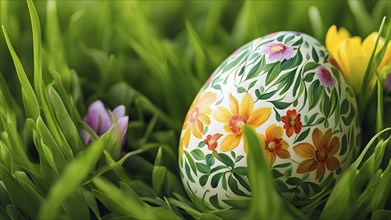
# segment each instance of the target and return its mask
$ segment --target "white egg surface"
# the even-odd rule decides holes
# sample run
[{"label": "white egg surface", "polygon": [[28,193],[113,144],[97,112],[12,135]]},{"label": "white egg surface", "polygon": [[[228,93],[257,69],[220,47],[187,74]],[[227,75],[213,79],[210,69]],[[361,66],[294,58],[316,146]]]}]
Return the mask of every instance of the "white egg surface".
[{"label": "white egg surface", "polygon": [[360,132],[357,116],[357,106],[353,91],[337,68],[323,45],[312,37],[302,33],[292,32],[278,32],[251,41],[234,52],[219,66],[207,81],[194,100],[186,116],[180,140],[179,153],[180,172],[186,190],[191,198],[199,197],[212,209],[220,209],[239,206],[240,202],[252,196],[247,173],[247,159],[248,148],[242,132],[242,126],[246,125],[255,129],[263,145],[264,152],[280,193],[289,200],[305,199],[319,192],[329,184],[335,182],[351,161],[360,141]]}]

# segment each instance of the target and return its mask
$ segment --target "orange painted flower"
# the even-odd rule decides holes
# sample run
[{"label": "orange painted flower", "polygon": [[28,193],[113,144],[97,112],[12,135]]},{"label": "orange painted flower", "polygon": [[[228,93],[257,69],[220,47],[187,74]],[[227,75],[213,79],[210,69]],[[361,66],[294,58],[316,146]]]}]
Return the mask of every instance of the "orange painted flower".
[{"label": "orange painted flower", "polygon": [[226,152],[235,149],[239,144],[242,138],[242,126],[247,125],[251,127],[256,128],[263,124],[269,117],[271,113],[271,108],[259,108],[254,110],[254,103],[253,99],[250,94],[246,93],[241,101],[240,105],[235,97],[230,94],[229,98],[229,102],[230,110],[224,107],[219,107],[213,112],[213,116],[216,120],[220,122],[225,123],[224,130],[229,133],[229,134],[224,137],[221,144],[221,151]]},{"label": "orange painted flower", "polygon": [[293,149],[297,155],[305,160],[300,163],[298,167],[296,172],[300,174],[310,172],[316,170],[316,179],[318,179],[324,175],[326,167],[329,171],[333,171],[340,167],[340,164],[338,160],[334,155],[338,152],[340,145],[339,139],[336,137],[332,137],[332,132],[330,128],[323,134],[317,127],[312,134],[313,145],[306,143],[302,143],[297,145],[293,147]]},{"label": "orange painted flower", "polygon": [[217,133],[212,136],[213,135],[207,135],[207,137],[204,141],[206,145],[207,145],[209,150],[213,150],[216,149],[218,142],[217,144],[217,140],[223,135],[219,133]]},{"label": "orange painted flower", "polygon": [[[284,132],[283,128],[274,124],[271,124],[267,129],[265,135],[260,134],[259,136],[261,140],[264,145],[264,150],[266,158],[270,166],[271,167],[272,167],[275,161],[277,156],[282,159],[285,159],[290,158],[290,154],[288,150],[288,143],[284,140],[282,139],[283,133]],[[245,150],[247,154],[247,149],[245,149]]]},{"label": "orange painted flower", "polygon": [[296,110],[288,110],[286,116],[283,116],[281,119],[284,124],[284,129],[286,129],[286,134],[289,138],[290,137],[294,134],[293,133],[299,134],[301,130],[302,126],[301,119],[300,121],[301,114],[297,114]]},{"label": "orange painted flower", "polygon": [[208,115],[211,113],[210,104],[214,102],[217,98],[217,94],[210,92],[208,92],[202,95],[198,95],[192,104],[187,114],[182,130],[185,130],[184,136],[182,137],[180,145],[180,149],[183,150],[183,147],[187,148],[189,144],[191,133],[197,138],[202,138],[204,131],[204,126],[210,124],[210,119]]}]

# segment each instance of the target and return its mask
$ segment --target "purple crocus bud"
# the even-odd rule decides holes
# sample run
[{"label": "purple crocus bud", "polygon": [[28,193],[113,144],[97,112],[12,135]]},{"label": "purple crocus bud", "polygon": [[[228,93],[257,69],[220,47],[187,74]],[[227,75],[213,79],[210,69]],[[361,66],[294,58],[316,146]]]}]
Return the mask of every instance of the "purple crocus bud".
[{"label": "purple crocus bud", "polygon": [[[84,118],[84,122],[87,123],[98,136],[101,136],[107,132],[111,127],[114,123],[112,119],[108,110],[104,106],[103,104],[99,99],[91,104],[88,108],[88,113]],[[123,145],[125,141],[125,137],[127,130],[129,117],[125,115],[125,106],[121,105],[115,108],[112,112],[115,117],[117,121],[118,127],[119,132],[121,136],[122,144]],[[91,136],[86,130],[82,129],[81,132],[84,141],[87,145],[91,140]]]},{"label": "purple crocus bud", "polygon": [[389,94],[390,92],[391,94],[391,72],[389,73],[387,73],[387,74],[384,86],[385,91]]}]

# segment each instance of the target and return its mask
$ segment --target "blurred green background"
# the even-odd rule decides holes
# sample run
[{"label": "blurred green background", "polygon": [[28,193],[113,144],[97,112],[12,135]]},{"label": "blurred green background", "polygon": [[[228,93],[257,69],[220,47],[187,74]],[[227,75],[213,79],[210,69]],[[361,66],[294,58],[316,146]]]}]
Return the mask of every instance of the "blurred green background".
[{"label": "blurred green background", "polygon": [[[377,30],[384,15],[391,15],[391,1],[219,1],[74,1],[33,1],[38,13],[41,26],[43,73],[44,86],[52,84],[61,98],[75,125],[79,126],[89,104],[99,98],[111,109],[120,104],[125,105],[130,119],[124,152],[141,150],[141,154],[122,161],[117,170],[101,174],[117,186],[124,182],[148,203],[169,209],[163,199],[167,197],[176,213],[178,204],[174,201],[173,192],[184,197],[177,200],[184,204],[186,195],[181,185],[177,163],[177,147],[182,124],[186,113],[196,94],[209,76],[232,52],[249,41],[276,31],[299,31],[313,36],[323,43],[328,29],[332,24],[347,28],[351,34],[364,38],[370,33]],[[21,88],[10,53],[5,42],[4,35],[0,33],[0,71],[13,99],[5,101],[10,108],[0,114],[3,123],[16,114],[18,137],[12,137],[21,141],[21,146],[33,163],[40,163],[41,152],[35,150],[32,134],[34,129],[27,123],[21,95]],[[0,0],[0,24],[4,26],[32,84],[34,77],[34,63],[32,30],[29,11],[25,1]],[[106,154],[106,161],[93,169],[85,182],[77,188],[103,191],[105,183],[89,179],[100,175],[98,168],[107,168],[111,162]],[[45,181],[32,184],[40,189],[45,200],[52,186],[62,175],[50,173]],[[105,204],[98,203],[101,216],[110,213],[128,214],[127,210]],[[192,205],[182,216],[202,216]],[[167,169],[165,176],[159,183],[156,167]],[[0,214],[4,214],[5,207],[8,203],[8,196],[0,201]],[[78,211],[63,209],[59,214],[70,216]],[[121,192],[129,198],[134,194],[121,185]],[[118,206],[127,202],[125,197],[116,201],[107,200]],[[9,133],[7,124],[0,124],[0,132]],[[374,132],[370,126],[363,131],[370,138]],[[50,114],[42,114],[43,121],[48,124]],[[359,210],[368,200],[348,210]],[[131,214],[144,214],[141,210],[130,210]],[[8,193],[0,186],[0,196]],[[15,161],[16,170],[24,166]],[[0,83],[2,92],[7,90],[5,85]],[[222,217],[232,217],[228,211]],[[117,187],[111,186],[110,190],[114,191]],[[390,200],[386,194],[382,199]],[[386,26],[391,25],[388,17]],[[4,134],[1,141],[8,139]],[[71,201],[75,197],[66,197]]]}]

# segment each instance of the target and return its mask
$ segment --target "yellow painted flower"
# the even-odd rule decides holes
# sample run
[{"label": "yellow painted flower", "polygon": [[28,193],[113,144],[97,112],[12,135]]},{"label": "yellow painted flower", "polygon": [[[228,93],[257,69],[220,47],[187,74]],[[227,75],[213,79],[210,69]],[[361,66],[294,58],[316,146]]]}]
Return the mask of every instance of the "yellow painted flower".
[{"label": "yellow painted flower", "polygon": [[238,100],[234,97],[231,93],[229,97],[229,102],[230,110],[224,107],[218,107],[212,114],[215,119],[220,122],[225,123],[224,130],[230,134],[225,136],[221,143],[221,151],[225,152],[230,151],[236,148],[239,144],[242,138],[242,126],[247,125],[253,128],[256,128],[263,124],[269,117],[271,113],[271,108],[259,108],[254,110],[254,102],[250,94],[246,93],[243,98],[239,106]]},{"label": "yellow painted flower", "polygon": [[208,92],[201,95],[201,92],[196,98],[192,104],[187,114],[182,130],[185,130],[184,135],[180,142],[180,150],[182,155],[183,147],[187,148],[189,144],[191,133],[197,138],[201,139],[204,132],[204,126],[210,124],[210,119],[208,115],[211,113],[210,104],[217,100],[217,94],[210,92]]},{"label": "yellow painted flower", "polygon": [[[328,31],[326,37],[326,46],[332,57],[330,62],[334,64],[341,70],[348,82],[353,88],[357,95],[359,94],[363,83],[371,83],[369,82],[363,82],[365,71],[369,61],[378,33],[376,32],[371,33],[363,42],[359,36],[351,37],[349,32],[344,28],[337,29],[335,25],[332,25]],[[390,64],[391,48],[391,43],[389,42],[385,53],[378,67],[379,72],[384,72],[383,68]],[[376,49],[376,53],[379,53],[385,42],[383,38],[380,38]],[[371,89],[373,86],[373,82],[369,87]]]}]

